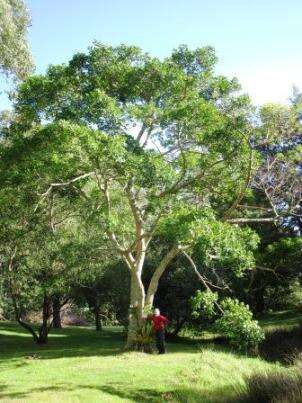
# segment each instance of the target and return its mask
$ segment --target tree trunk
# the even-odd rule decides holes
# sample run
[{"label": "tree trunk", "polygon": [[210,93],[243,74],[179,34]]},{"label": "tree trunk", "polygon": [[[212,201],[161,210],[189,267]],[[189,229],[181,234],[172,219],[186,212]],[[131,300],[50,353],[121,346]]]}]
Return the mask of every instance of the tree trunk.
[{"label": "tree trunk", "polygon": [[143,321],[145,304],[145,292],[143,284],[141,280],[141,274],[138,272],[131,272],[130,297],[130,305],[129,318],[127,338],[126,349],[136,349],[137,332]]},{"label": "tree trunk", "polygon": [[184,324],[185,324],[187,319],[185,318],[181,320],[178,320],[176,325],[173,331],[167,333],[167,337],[171,339],[176,338],[176,337],[182,328]]},{"label": "tree trunk", "polygon": [[44,295],[43,305],[42,324],[39,329],[39,333],[38,340],[37,339],[38,344],[46,344],[48,340],[48,335],[52,324],[49,325],[48,322],[50,315],[51,300],[48,296]]},{"label": "tree trunk", "polygon": [[94,307],[93,312],[94,310],[95,320],[95,325],[96,331],[101,331],[102,329],[102,325],[100,315],[100,308],[98,304],[95,304]]},{"label": "tree trunk", "polygon": [[12,299],[15,316],[17,322],[33,336],[35,342],[38,343],[38,336],[35,331],[33,327],[29,324],[23,321],[21,315],[19,307],[18,309],[17,299],[16,295],[12,292],[11,293],[11,297]]},{"label": "tree trunk", "polygon": [[60,309],[61,311],[61,304],[60,297],[58,296],[54,296],[52,299],[53,320],[53,328],[60,329],[62,328],[61,319],[61,314]]},{"label": "tree trunk", "polygon": [[254,292],[253,300],[254,304],[254,310],[256,314],[260,314],[264,312],[265,308],[264,294],[264,290],[261,288]]},{"label": "tree trunk", "polygon": [[[141,257],[139,261],[138,260],[131,270],[130,301],[129,321],[127,338],[126,349],[137,349],[137,332],[142,326],[146,310],[152,309],[154,297],[158,287],[159,279],[172,259],[179,253],[179,248],[176,246],[169,250],[163,258],[158,266],[155,270],[151,279],[148,289],[147,296],[146,295],[144,286],[142,282],[141,278],[145,255],[145,252],[141,253]],[[143,243],[143,251],[145,246]]]}]

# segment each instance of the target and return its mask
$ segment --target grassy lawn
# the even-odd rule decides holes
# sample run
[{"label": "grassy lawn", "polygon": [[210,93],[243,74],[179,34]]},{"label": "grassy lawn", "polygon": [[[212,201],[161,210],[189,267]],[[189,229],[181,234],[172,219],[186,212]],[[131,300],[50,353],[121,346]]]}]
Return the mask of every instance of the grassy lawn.
[{"label": "grassy lawn", "polygon": [[[222,402],[232,400],[240,389],[244,388],[244,377],[256,371],[275,370],[279,365],[266,363],[262,360],[232,353],[224,347],[208,343],[201,344],[196,341],[185,341],[168,344],[168,353],[162,356],[139,353],[124,353],[121,349],[124,342],[121,328],[108,328],[98,334],[94,329],[69,327],[52,333],[48,346],[37,347],[26,332],[12,324],[0,322],[0,400],[5,401],[13,399],[24,402],[117,402],[121,401],[136,402],[158,402],[162,401],[179,402]],[[269,326],[269,320],[274,320],[267,317],[262,320],[264,325]],[[286,318],[279,318],[279,323],[286,325]]]}]

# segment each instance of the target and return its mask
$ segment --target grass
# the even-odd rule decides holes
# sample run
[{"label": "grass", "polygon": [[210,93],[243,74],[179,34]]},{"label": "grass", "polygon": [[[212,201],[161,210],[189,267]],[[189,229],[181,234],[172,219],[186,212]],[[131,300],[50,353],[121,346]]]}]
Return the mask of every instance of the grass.
[{"label": "grass", "polygon": [[[236,401],[239,391],[245,388],[244,378],[254,373],[263,373],[281,368],[278,364],[271,364],[259,359],[233,353],[225,347],[207,343],[199,343],[193,340],[183,340],[168,344],[168,353],[162,356],[122,351],[124,339],[120,328],[107,328],[99,333],[90,328],[79,328],[72,327],[53,332],[47,345],[43,347],[36,346],[29,335],[19,327],[5,322],[0,322],[0,400],[7,401],[14,399],[24,402],[141,402],[219,402]],[[263,322],[269,326],[269,319]]]}]

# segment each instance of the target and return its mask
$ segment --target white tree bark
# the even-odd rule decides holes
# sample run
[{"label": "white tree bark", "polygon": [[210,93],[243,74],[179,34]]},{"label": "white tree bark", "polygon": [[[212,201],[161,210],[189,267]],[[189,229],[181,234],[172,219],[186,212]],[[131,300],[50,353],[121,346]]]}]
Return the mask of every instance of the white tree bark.
[{"label": "white tree bark", "polygon": [[150,307],[151,308],[153,304],[155,294],[157,290],[160,278],[164,272],[168,265],[180,251],[179,247],[175,246],[174,247],[168,251],[168,252],[161,261],[157,268],[155,270],[151,279],[148,289],[146,299],[146,306]]}]

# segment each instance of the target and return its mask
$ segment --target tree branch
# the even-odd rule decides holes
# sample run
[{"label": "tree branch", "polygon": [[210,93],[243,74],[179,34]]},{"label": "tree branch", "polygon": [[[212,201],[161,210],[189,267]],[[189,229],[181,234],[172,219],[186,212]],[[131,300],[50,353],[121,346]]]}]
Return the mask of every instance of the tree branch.
[{"label": "tree branch", "polygon": [[152,276],[148,289],[146,299],[146,305],[148,305],[152,306],[155,292],[156,292],[158,285],[159,280],[161,276],[170,262],[171,262],[181,249],[179,246],[173,246],[167,253],[163,258],[155,270]]},{"label": "tree branch", "polygon": [[261,217],[259,218],[238,218],[226,219],[225,221],[230,223],[233,224],[255,223],[263,223],[268,222],[274,223],[278,221],[280,219],[276,217],[265,217],[261,218]]},{"label": "tree branch", "polygon": [[93,172],[88,172],[90,173],[83,174],[76,177],[68,181],[64,182],[62,182],[52,183],[46,191],[42,195],[41,193],[41,198],[35,207],[34,211],[35,213],[40,203],[51,193],[54,188],[59,187],[65,187],[70,185],[80,180],[88,177],[93,175],[95,173]]},{"label": "tree branch", "polygon": [[[211,289],[204,278],[199,272],[193,260],[189,254],[184,251],[182,251],[182,254],[186,257],[189,262],[195,273],[206,289],[206,290],[211,291]],[[223,314],[224,312],[220,305],[216,302],[214,302],[219,311]]]}]

